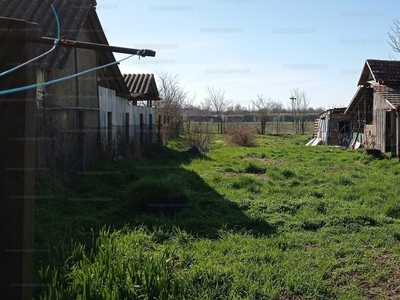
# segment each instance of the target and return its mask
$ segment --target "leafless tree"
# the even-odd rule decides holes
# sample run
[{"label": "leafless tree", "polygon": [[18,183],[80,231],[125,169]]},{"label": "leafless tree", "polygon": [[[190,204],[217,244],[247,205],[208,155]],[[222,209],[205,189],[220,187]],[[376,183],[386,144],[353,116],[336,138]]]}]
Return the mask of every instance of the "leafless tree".
[{"label": "leafless tree", "polygon": [[388,42],[389,44],[395,52],[400,53],[400,23],[399,19],[395,18],[393,21],[393,26],[390,27],[391,31],[392,32],[388,32],[389,40]]},{"label": "leafless tree", "polygon": [[256,111],[258,114],[260,118],[261,126],[261,134],[265,134],[266,132],[266,127],[269,115],[270,115],[271,111],[277,108],[282,105],[278,102],[274,101],[273,100],[269,98],[267,99],[263,94],[259,94],[256,101],[252,101]]},{"label": "leafless tree", "polygon": [[162,73],[158,75],[158,83],[159,93],[161,100],[159,101],[155,101],[156,114],[163,116],[167,119],[167,124],[164,124],[163,129],[163,138],[164,142],[173,137],[178,135],[182,128],[182,124],[183,108],[188,98],[188,92],[183,89],[180,85],[178,79],[178,75],[173,76],[168,73]]},{"label": "leafless tree", "polygon": [[304,90],[300,90],[299,88],[293,88],[293,90],[289,93],[291,93],[290,102],[290,106],[292,113],[293,121],[294,133],[299,134],[304,134],[305,132],[305,122],[304,115],[307,110],[309,107],[310,97],[308,96]]},{"label": "leafless tree", "polygon": [[224,133],[224,124],[227,116],[226,113],[231,104],[230,101],[225,98],[225,91],[220,89],[217,90],[212,87],[207,87],[206,91],[208,95],[207,99],[204,101],[208,102],[207,101],[211,102],[212,106],[215,111],[217,115],[218,121],[218,131],[222,133]]},{"label": "leafless tree", "polygon": [[196,107],[196,105],[194,103],[197,96],[197,95],[194,91],[191,95],[187,94],[183,104],[183,108],[186,109],[192,109]]},{"label": "leafless tree", "polygon": [[213,105],[210,99],[209,98],[205,98],[200,104],[200,109],[203,116],[211,114],[212,109]]}]

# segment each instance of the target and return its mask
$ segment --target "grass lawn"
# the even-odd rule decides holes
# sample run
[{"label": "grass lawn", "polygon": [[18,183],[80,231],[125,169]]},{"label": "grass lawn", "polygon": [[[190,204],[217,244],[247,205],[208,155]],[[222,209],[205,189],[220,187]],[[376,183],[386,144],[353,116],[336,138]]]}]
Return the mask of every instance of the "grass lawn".
[{"label": "grass lawn", "polygon": [[[365,155],[363,150],[345,150],[333,147],[305,147],[311,136],[279,135],[256,136],[257,145],[253,147],[227,147],[222,135],[214,134],[210,153],[197,156],[186,153],[179,139],[170,142],[167,147],[160,147],[140,161],[106,162],[78,175],[65,185],[47,180],[38,184],[36,206],[35,299],[398,299],[400,295],[400,165],[397,159],[378,159]],[[176,191],[187,195],[188,203],[186,208],[173,215],[143,213],[139,211],[138,194]]]}]

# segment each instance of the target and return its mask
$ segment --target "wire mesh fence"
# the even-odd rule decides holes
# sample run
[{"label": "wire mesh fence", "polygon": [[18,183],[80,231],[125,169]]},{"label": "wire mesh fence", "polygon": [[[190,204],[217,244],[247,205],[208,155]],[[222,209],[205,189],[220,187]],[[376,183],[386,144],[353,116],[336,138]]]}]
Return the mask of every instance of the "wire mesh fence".
[{"label": "wire mesh fence", "polygon": [[[182,133],[187,133],[192,131],[201,128],[205,131],[208,131],[212,133],[221,133],[220,127],[221,125],[224,133],[230,125],[243,126],[249,128],[254,128],[254,132],[260,134],[261,132],[261,124],[258,122],[222,122],[222,126],[220,122],[197,122],[188,120],[184,120],[182,127]],[[296,134],[296,129],[293,124],[293,122],[267,122],[265,130],[266,134]],[[314,122],[308,121],[304,123],[304,134],[313,134],[314,128]]]}]

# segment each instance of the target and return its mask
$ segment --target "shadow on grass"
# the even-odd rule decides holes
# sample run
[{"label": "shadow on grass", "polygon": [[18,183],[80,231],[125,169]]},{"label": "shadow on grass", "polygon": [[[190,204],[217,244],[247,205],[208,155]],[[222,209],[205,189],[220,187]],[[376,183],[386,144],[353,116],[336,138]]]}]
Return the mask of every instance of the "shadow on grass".
[{"label": "shadow on grass", "polygon": [[[217,238],[221,229],[237,231],[245,231],[256,236],[273,234],[276,230],[264,220],[251,218],[244,213],[237,203],[225,198],[208,185],[198,174],[183,167],[193,160],[211,160],[204,154],[195,155],[170,149],[166,147],[158,147],[144,159],[140,161],[132,161],[126,160],[101,163],[90,170],[79,174],[73,178],[64,190],[54,190],[52,185],[42,186],[38,189],[37,211],[36,218],[37,229],[36,238],[38,242],[46,235],[58,234],[68,228],[82,236],[86,235],[90,237],[101,228],[105,226],[110,226],[115,229],[119,229],[126,225],[133,227],[140,225],[144,225],[150,229],[163,228],[167,231],[172,228],[177,227],[199,237],[212,238]],[[179,178],[186,189],[188,204],[186,208],[173,215],[141,213],[129,193],[130,186],[142,178],[148,176],[164,177],[169,176]]]}]

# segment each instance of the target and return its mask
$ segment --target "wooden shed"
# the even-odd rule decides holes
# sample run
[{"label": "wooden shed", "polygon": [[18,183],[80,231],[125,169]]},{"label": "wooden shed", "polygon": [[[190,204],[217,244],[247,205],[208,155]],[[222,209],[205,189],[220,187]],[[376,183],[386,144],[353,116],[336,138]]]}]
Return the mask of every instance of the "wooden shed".
[{"label": "wooden shed", "polygon": [[315,121],[314,131],[313,135],[313,139],[308,142],[307,145],[313,145],[313,146],[322,144],[325,145],[337,145],[348,146],[351,141],[352,129],[354,124],[353,116],[344,114],[346,107],[342,108],[335,108],[329,109],[321,114],[319,116]]},{"label": "wooden shed", "polygon": [[381,151],[382,153],[391,152],[392,156],[399,156],[400,132],[399,116],[400,98],[400,61],[386,60],[378,60],[368,59],[365,63],[358,82],[358,88],[354,96],[345,112],[348,115],[354,115],[357,120],[356,130],[364,132],[364,147],[367,149],[375,149]]}]

